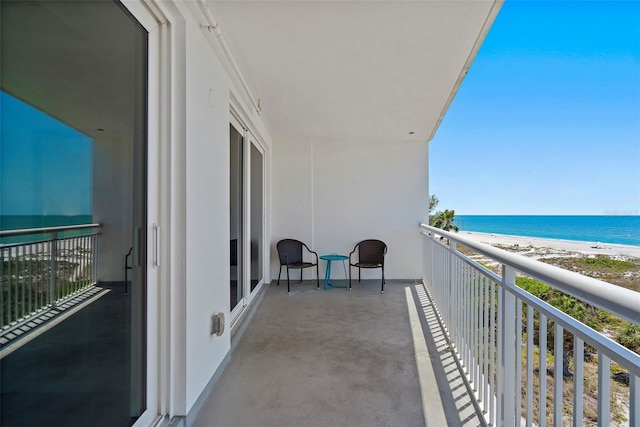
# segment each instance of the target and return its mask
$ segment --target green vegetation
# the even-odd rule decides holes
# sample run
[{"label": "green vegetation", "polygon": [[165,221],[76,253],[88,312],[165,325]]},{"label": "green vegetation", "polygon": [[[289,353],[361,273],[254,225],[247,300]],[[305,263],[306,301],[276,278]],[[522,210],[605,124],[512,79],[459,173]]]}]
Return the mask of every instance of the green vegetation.
[{"label": "green vegetation", "polygon": [[615,338],[616,342],[633,351],[640,354],[640,327],[630,323],[625,323],[627,324],[619,328]]},{"label": "green vegetation", "polygon": [[452,231],[458,232],[459,230],[458,226],[454,224],[455,216],[455,210],[434,211],[439,202],[439,200],[436,195],[432,195],[429,200],[429,225],[438,228],[442,229],[446,231]]},{"label": "green vegetation", "polygon": [[613,258],[603,255],[599,255],[595,257],[588,257],[580,258],[575,261],[575,265],[578,267],[582,267],[592,269],[596,269],[602,272],[608,271],[613,272],[624,272],[636,266],[633,262],[629,261],[612,259]]}]

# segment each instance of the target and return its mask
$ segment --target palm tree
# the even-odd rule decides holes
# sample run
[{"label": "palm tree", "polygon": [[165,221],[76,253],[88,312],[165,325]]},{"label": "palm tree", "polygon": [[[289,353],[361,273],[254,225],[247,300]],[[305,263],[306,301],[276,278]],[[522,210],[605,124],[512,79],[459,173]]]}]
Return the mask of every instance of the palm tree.
[{"label": "palm tree", "polygon": [[458,232],[459,230],[458,226],[454,224],[455,216],[455,210],[445,210],[436,212],[430,219],[430,225],[435,227],[440,228],[446,231],[452,231]]}]

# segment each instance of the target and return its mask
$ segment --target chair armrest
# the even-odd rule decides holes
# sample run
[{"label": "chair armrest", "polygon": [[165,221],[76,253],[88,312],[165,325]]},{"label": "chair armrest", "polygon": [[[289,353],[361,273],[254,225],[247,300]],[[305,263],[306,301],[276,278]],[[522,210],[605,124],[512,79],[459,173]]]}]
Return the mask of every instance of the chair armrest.
[{"label": "chair armrest", "polygon": [[315,255],[316,261],[316,265],[318,262],[318,256],[317,252],[314,251],[309,248],[306,244],[302,242],[302,244],[308,252],[314,255]]},{"label": "chair armrest", "polygon": [[358,245],[356,245],[353,250],[349,253],[349,264],[352,265],[353,265],[351,261],[351,258],[352,256],[356,251],[358,247]]}]

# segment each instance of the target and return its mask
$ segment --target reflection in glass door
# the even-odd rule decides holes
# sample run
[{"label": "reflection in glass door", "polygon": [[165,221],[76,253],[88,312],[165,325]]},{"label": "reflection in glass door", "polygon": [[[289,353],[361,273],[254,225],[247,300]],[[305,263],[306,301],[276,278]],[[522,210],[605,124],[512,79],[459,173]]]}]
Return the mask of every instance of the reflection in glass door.
[{"label": "reflection in glass door", "polygon": [[251,184],[250,188],[251,196],[250,200],[251,212],[251,224],[250,228],[251,240],[251,268],[250,272],[251,276],[250,291],[253,292],[254,290],[263,279],[263,220],[264,216],[263,205],[263,155],[252,141],[250,162],[251,172]]},{"label": "reflection in glass door", "polygon": [[243,152],[244,138],[242,132],[230,124],[230,226],[230,309],[234,314],[234,309],[241,307],[243,296],[243,224]]},{"label": "reflection in glass door", "polygon": [[[0,248],[0,425],[5,426],[130,426],[146,408],[146,268],[147,188],[146,173],[147,151],[147,32],[118,1],[1,1],[0,6],[0,134],[0,229],[20,229],[100,223],[91,239],[54,232],[32,232]],[[22,330],[19,336],[9,331]]]}]

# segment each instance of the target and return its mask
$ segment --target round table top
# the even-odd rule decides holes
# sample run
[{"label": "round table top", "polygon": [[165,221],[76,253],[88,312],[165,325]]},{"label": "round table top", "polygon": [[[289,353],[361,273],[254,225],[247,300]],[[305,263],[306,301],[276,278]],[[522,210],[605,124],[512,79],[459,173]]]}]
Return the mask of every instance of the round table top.
[{"label": "round table top", "polygon": [[345,260],[349,259],[349,257],[344,255],[334,254],[328,254],[326,255],[322,255],[321,254],[320,259],[327,260],[332,260],[330,261],[339,260]]}]

